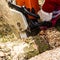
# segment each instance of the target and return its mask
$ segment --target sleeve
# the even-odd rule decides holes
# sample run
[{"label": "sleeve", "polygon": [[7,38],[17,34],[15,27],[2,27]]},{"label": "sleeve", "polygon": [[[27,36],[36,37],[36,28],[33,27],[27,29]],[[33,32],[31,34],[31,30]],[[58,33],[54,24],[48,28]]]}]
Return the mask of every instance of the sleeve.
[{"label": "sleeve", "polygon": [[46,12],[50,13],[55,10],[55,4],[54,0],[45,0],[45,2],[43,6],[42,5],[42,10]]}]

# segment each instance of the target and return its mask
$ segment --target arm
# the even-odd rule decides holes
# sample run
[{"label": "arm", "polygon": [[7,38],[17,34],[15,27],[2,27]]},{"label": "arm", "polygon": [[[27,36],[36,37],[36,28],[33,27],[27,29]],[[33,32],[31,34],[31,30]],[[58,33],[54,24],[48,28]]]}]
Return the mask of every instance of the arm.
[{"label": "arm", "polygon": [[50,21],[52,18],[52,12],[54,11],[55,7],[55,2],[52,0],[45,0],[45,2],[43,6],[42,5],[42,9],[37,13],[39,14],[41,19],[43,20],[41,21]]}]

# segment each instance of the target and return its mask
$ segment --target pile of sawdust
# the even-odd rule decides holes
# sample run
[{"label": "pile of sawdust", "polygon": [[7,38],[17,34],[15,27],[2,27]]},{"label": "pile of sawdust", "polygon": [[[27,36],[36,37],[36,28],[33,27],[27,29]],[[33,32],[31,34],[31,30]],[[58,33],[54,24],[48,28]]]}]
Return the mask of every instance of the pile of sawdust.
[{"label": "pile of sawdust", "polygon": [[51,28],[47,30],[46,31],[46,38],[50,45],[50,46],[54,48],[60,46],[60,31],[59,31],[55,28]]}]

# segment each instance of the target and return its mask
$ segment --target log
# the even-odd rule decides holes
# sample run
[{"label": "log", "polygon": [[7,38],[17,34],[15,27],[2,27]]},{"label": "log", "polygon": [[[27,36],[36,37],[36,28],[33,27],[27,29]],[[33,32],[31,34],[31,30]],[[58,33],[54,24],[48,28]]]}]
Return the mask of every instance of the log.
[{"label": "log", "polygon": [[49,51],[47,51],[45,52],[34,57],[33,57],[30,59],[28,60],[60,60],[60,47],[57,48]]}]

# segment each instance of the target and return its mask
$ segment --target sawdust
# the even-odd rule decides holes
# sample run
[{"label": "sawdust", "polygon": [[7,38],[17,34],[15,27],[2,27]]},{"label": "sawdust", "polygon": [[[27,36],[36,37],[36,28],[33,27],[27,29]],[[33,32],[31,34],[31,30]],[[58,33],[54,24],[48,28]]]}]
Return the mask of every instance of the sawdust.
[{"label": "sawdust", "polygon": [[51,47],[55,48],[59,46],[60,46],[60,31],[59,31],[55,28],[51,28],[47,30],[46,31],[46,37]]}]

